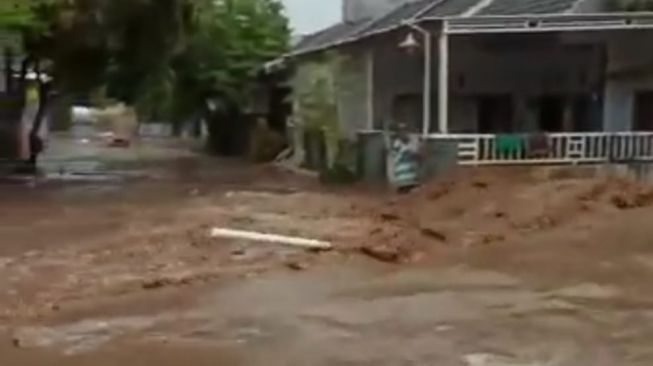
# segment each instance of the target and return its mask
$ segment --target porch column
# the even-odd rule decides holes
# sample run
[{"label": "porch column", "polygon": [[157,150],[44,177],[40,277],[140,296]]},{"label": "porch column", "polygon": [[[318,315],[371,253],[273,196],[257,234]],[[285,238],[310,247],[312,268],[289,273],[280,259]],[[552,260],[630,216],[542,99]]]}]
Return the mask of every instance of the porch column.
[{"label": "porch column", "polygon": [[374,77],[375,72],[374,55],[374,50],[370,49],[367,54],[366,76],[367,90],[367,129],[371,131],[375,128],[374,97],[375,92]]},{"label": "porch column", "polygon": [[449,126],[448,122],[449,116],[449,36],[447,32],[447,21],[443,22],[441,33],[439,36],[439,88],[438,90],[439,134],[449,134]]},{"label": "porch column", "polygon": [[422,126],[423,130],[422,132],[425,137],[431,132],[432,99],[432,79],[433,71],[432,73],[433,66],[432,57],[433,53],[432,40],[432,36],[430,32],[423,32],[424,38],[424,69],[423,92],[423,122]]}]

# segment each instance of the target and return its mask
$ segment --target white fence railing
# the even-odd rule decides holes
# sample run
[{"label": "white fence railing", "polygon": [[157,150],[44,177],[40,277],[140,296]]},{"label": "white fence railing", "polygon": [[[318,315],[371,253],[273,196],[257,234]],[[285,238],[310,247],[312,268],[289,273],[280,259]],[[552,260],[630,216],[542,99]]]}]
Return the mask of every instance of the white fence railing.
[{"label": "white fence railing", "polygon": [[458,146],[458,158],[461,165],[560,164],[572,164],[639,161],[653,161],[653,132],[590,132],[584,133],[512,134],[503,135],[495,134],[473,134],[433,135],[429,138],[456,142]]}]

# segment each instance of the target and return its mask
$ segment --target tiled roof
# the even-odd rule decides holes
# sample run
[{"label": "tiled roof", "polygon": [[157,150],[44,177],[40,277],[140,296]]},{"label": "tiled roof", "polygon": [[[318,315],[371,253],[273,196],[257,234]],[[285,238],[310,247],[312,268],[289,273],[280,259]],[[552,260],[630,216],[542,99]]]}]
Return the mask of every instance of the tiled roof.
[{"label": "tiled roof", "polygon": [[[340,23],[311,35],[305,37],[294,47],[294,53],[303,53],[321,49],[352,38],[361,37],[394,28],[411,19],[438,18],[462,16],[490,16],[542,14],[559,14],[569,12],[580,0],[489,0],[439,0],[416,0],[404,4],[378,18],[350,23]],[[473,9],[472,14],[467,14]]]}]

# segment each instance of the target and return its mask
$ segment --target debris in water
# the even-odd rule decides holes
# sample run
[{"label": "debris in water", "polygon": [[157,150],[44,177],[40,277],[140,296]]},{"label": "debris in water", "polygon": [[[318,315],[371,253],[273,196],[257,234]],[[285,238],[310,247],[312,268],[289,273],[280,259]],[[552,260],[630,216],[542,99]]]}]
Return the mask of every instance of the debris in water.
[{"label": "debris in water", "polygon": [[421,232],[423,235],[441,242],[447,242],[447,236],[441,232],[437,230],[430,228],[423,228],[422,227]]},{"label": "debris in water", "polygon": [[489,245],[495,243],[504,242],[506,239],[504,235],[500,234],[485,234],[482,239],[482,243],[485,245]]},{"label": "debris in water", "polygon": [[401,251],[397,247],[393,247],[388,245],[367,245],[360,248],[361,252],[366,255],[377,260],[388,263],[397,263],[401,262],[402,258]]},{"label": "debris in water", "polygon": [[504,356],[487,353],[479,353],[475,354],[471,354],[463,356],[463,360],[467,366],[543,366],[543,364],[536,362],[521,362],[511,357]]},{"label": "debris in water", "polygon": [[333,248],[331,244],[324,241],[302,238],[269,234],[266,234],[257,232],[237,230],[221,228],[213,228],[210,235],[213,238],[238,239],[247,240],[255,242],[278,244],[299,247],[307,249],[320,250],[330,250]]},{"label": "debris in water", "polygon": [[497,211],[495,212],[494,213],[494,217],[497,218],[503,218],[507,217],[507,213],[506,213],[502,211]]},{"label": "debris in water", "polygon": [[617,208],[623,210],[639,208],[649,206],[653,201],[653,192],[629,192],[626,191],[615,194],[611,199],[612,204]]},{"label": "debris in water", "polygon": [[381,213],[381,219],[384,221],[397,221],[400,219],[398,215],[394,213],[389,213],[385,212],[387,213]]},{"label": "debris in water", "polygon": [[161,288],[172,285],[174,284],[172,280],[171,279],[163,278],[155,278],[157,279],[153,279],[145,280],[142,284],[142,288],[148,290],[158,289]]},{"label": "debris in water", "polygon": [[287,267],[295,271],[303,271],[308,269],[309,267],[308,263],[301,261],[291,261],[286,264]]},{"label": "debris in water", "polygon": [[486,189],[489,187],[489,183],[485,181],[477,180],[472,182],[472,186],[479,189]]}]

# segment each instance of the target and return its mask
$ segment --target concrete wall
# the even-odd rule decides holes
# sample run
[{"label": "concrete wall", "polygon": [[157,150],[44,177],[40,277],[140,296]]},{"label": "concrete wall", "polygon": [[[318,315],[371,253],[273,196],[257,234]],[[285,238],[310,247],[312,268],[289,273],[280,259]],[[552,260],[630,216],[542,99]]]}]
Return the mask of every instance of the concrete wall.
[{"label": "concrete wall", "polygon": [[635,93],[639,91],[653,91],[653,50],[649,46],[653,40],[653,32],[649,31],[629,32],[616,33],[608,38],[608,55],[607,76],[605,93],[604,128],[609,131],[623,131],[632,129],[635,103],[634,102]]},{"label": "concrete wall", "polygon": [[358,131],[367,129],[369,117],[368,109],[368,95],[369,91],[367,79],[368,57],[367,51],[363,49],[354,49],[344,54],[339,66],[339,72],[336,76],[336,80],[337,99],[339,119],[341,133],[343,137],[353,141],[356,137]]},{"label": "concrete wall", "polygon": [[[416,0],[343,0],[343,5],[342,16],[344,21],[354,21],[364,19],[370,19],[384,14],[404,3],[407,3]],[[311,0],[315,2],[319,0]]]},{"label": "concrete wall", "polygon": [[[415,53],[410,54],[398,47],[405,33],[397,32],[378,39],[374,47],[374,123],[376,128],[381,128],[397,122],[398,119],[406,119],[409,114],[420,120],[415,122],[404,120],[400,122],[412,125],[414,130],[420,130],[423,88],[424,63],[423,53],[419,50]],[[394,105],[397,97],[402,97],[407,101],[404,107]],[[418,109],[411,113],[409,109]],[[433,101],[437,100],[434,95]]]},{"label": "concrete wall", "polygon": [[632,126],[633,112],[633,104],[632,91],[629,82],[625,82],[618,80],[612,80],[607,82],[605,93],[604,128],[607,131],[624,131],[631,130]]},{"label": "concrete wall", "polygon": [[[329,81],[329,94],[337,109],[337,131],[340,137],[355,141],[358,131],[367,129],[369,121],[368,95],[369,91],[368,82],[368,50],[361,48],[343,48],[340,53],[331,57],[307,59],[299,63],[295,72],[294,86],[296,90],[301,85],[307,85],[319,77]],[[297,103],[294,104],[295,116],[299,116]]]}]

